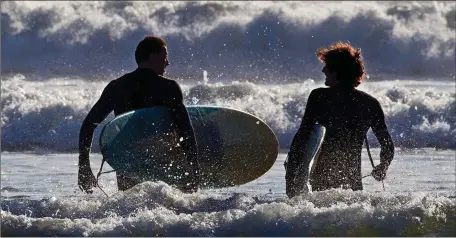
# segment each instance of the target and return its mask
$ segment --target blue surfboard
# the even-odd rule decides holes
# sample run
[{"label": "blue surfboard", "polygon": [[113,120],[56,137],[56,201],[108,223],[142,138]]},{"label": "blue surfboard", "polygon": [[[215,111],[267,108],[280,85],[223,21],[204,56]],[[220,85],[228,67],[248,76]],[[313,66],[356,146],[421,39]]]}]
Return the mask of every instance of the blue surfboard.
[{"label": "blue surfboard", "polygon": [[[278,141],[273,131],[260,119],[248,113],[224,107],[208,106],[188,106],[187,108],[197,141],[202,182],[201,188],[217,188],[241,185],[257,179],[271,168],[277,158],[279,150]],[[179,185],[189,169],[187,163],[181,159],[184,152],[179,145],[180,139],[171,125],[172,121],[168,109],[164,107],[153,107],[130,112],[120,115],[105,125],[100,135],[100,147],[104,158],[112,168],[140,181],[163,181],[169,184]]]}]

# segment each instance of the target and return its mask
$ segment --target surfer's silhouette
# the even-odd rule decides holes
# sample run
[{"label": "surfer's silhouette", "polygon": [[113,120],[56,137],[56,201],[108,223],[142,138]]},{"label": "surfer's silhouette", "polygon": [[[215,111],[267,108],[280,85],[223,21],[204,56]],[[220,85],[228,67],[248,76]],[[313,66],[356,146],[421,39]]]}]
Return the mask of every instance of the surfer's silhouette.
[{"label": "surfer's silhouette", "polygon": [[[319,191],[334,188],[340,188],[356,190],[362,190],[361,157],[363,142],[369,129],[372,129],[381,146],[380,159],[380,164],[376,166],[372,172],[372,176],[379,181],[384,180],[388,168],[394,156],[394,145],[386,125],[383,111],[377,99],[362,91],[355,89],[362,81],[365,74],[364,65],[360,49],[355,50],[352,46],[346,43],[338,42],[333,44],[328,48],[318,49],[317,56],[325,65],[322,71],[326,76],[325,85],[330,88],[320,88],[312,90],[308,98],[304,116],[299,129],[293,139],[288,156],[288,162],[294,165],[299,164],[305,146],[315,123],[319,123],[326,127],[326,134],[314,171],[311,175],[310,182],[313,191]],[[289,197],[299,195],[295,188],[300,187],[293,183],[294,170],[288,168],[286,178],[286,192]]]},{"label": "surfer's silhouette", "polygon": [[[153,36],[146,36],[138,45],[135,52],[135,58],[138,68],[132,72],[126,74],[112,81],[106,86],[98,100],[89,112],[81,127],[79,141],[79,161],[78,184],[83,191],[90,192],[96,186],[97,182],[93,173],[90,167],[89,156],[94,131],[97,126],[113,111],[116,116],[126,112],[147,107],[160,106],[166,106],[172,111],[173,123],[183,138],[181,145],[185,151],[185,160],[192,164],[193,169],[190,173],[190,180],[185,187],[181,187],[182,191],[189,192],[196,191],[199,184],[199,178],[197,156],[197,147],[193,129],[189,117],[188,113],[183,103],[183,94],[177,82],[163,77],[166,68],[169,64],[166,42],[161,38]],[[117,181],[119,190],[126,190],[139,183],[135,180],[117,172]]]}]

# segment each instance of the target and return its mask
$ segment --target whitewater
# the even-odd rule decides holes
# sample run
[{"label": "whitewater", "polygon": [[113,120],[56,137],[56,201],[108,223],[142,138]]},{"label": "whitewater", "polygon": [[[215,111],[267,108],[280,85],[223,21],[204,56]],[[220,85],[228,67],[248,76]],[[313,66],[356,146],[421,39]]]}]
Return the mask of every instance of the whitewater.
[{"label": "whitewater", "polygon": [[[135,2],[45,2],[8,1],[1,4],[1,236],[456,236],[456,111],[455,50],[456,4],[451,2]],[[135,69],[133,49],[143,37],[150,34],[162,36],[167,41],[170,63],[165,76],[175,79],[182,87],[185,105],[214,105],[234,108],[253,114],[267,123],[278,137],[281,150],[274,166],[260,178],[247,184],[231,188],[202,190],[193,194],[184,194],[163,182],[146,182],[124,192],[118,192],[114,173],[101,175],[100,185],[109,197],[97,189],[90,195],[82,193],[77,186],[77,146],[81,123],[109,81]],[[363,178],[364,190],[355,192],[336,189],[304,195],[291,199],[286,198],[283,164],[293,137],[299,127],[310,91],[323,86],[322,64],[315,57],[316,50],[338,40],[348,41],[356,47],[361,48],[368,74],[364,83],[357,87],[378,99],[385,113],[386,122],[396,147],[396,154],[385,181],[385,189],[371,177]],[[92,169],[96,174],[101,162],[98,141],[101,128],[114,117],[112,113],[95,131],[91,156]],[[379,144],[370,130],[368,138],[375,164],[379,163]],[[366,150],[362,152],[362,175],[370,174],[371,169]],[[104,171],[112,169],[105,165]]]},{"label": "whitewater", "polygon": [[[79,131],[82,121],[101,94],[108,81],[89,81],[67,78],[56,78],[44,81],[27,80],[22,74],[2,80],[2,149],[9,151],[17,151],[42,150],[60,152],[77,152]],[[362,84],[359,89],[371,94],[378,99],[385,113],[387,124],[396,146],[411,148],[431,147],[442,148],[456,148],[456,120],[455,81],[409,80],[392,79]],[[308,96],[311,90],[320,87],[324,87],[323,82],[303,78],[301,82],[291,83],[261,84],[247,81],[219,82],[206,82],[202,80],[189,85],[185,80],[179,81],[184,94],[184,104],[189,105],[215,105],[233,108],[248,112],[260,118],[270,126],[278,137],[281,148],[288,148],[301,122]],[[114,117],[112,112],[108,117],[97,129],[94,135],[93,151],[99,151],[98,140],[101,127]],[[375,147],[378,143],[369,130],[370,143]]]}]

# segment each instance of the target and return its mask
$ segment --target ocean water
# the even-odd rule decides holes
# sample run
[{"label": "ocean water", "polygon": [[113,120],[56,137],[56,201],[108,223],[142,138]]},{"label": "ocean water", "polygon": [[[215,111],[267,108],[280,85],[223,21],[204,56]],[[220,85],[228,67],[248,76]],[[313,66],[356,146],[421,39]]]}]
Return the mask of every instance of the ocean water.
[{"label": "ocean water", "polygon": [[[90,2],[2,1],[0,10],[1,24],[1,236],[425,236],[456,236],[456,93],[455,28],[456,4],[452,2],[264,2]],[[117,192],[114,173],[102,175],[100,183],[108,198],[98,188],[91,195],[83,194],[77,187],[77,146],[81,123],[109,81],[135,69],[134,50],[140,39],[149,34],[161,36],[167,41],[170,63],[165,75],[180,82],[186,105],[218,105],[246,111],[264,120],[277,135],[282,150],[274,166],[263,176],[252,182],[238,187],[200,191],[194,194],[184,194],[165,183],[143,183],[126,192]],[[322,65],[315,57],[316,50],[336,41],[348,41],[355,47],[361,48],[367,71],[366,81],[358,88],[378,99],[385,113],[386,122],[396,147],[396,155],[383,185],[369,177],[364,179],[364,191],[329,190],[288,199],[285,195],[283,162],[292,139],[300,124],[310,91],[323,85]],[[98,142],[100,130],[105,123],[113,118],[112,113],[95,131],[91,162],[96,173],[101,160]],[[378,163],[379,148],[375,136],[369,130],[368,137],[374,159]],[[363,174],[369,174],[371,167],[363,150]]]},{"label": "ocean water", "polygon": [[[331,190],[287,200],[284,191],[284,171],[283,164],[289,144],[300,123],[308,93],[314,88],[323,86],[321,82],[310,79],[288,84],[263,84],[248,82],[181,82],[187,104],[203,104],[227,106],[247,111],[263,119],[278,136],[282,150],[273,168],[257,180],[238,187],[214,190],[204,190],[188,196],[164,183],[144,183],[127,192],[117,192],[114,173],[102,175],[100,183],[108,198],[98,189],[91,195],[82,194],[77,186],[77,139],[81,122],[107,82],[93,82],[76,79],[53,78],[44,82],[28,80],[21,74],[2,81],[1,228],[2,236],[187,236],[401,236],[455,236],[456,218],[456,158],[454,81],[398,80],[367,82],[359,88],[378,97],[385,111],[387,123],[397,147],[397,151],[383,189],[382,184],[368,177],[363,180],[365,188],[363,192]],[[114,116],[110,115],[96,130],[93,143],[92,168],[97,173],[101,160],[98,144],[100,128]],[[379,150],[375,137],[369,132],[369,139],[377,165]],[[363,174],[370,174],[370,165],[364,150],[363,159]]]},{"label": "ocean water", "polygon": [[[31,80],[21,74],[3,78],[1,91],[2,99],[2,151],[32,151],[77,152],[79,131],[82,121],[101,94],[108,81],[94,82],[68,78],[52,78],[44,82]],[[385,80],[372,82],[368,80],[357,88],[372,95],[378,99],[384,111],[388,128],[396,146],[407,148],[418,148],[427,147],[456,149],[456,118],[455,81],[411,80],[400,79],[394,80]],[[301,122],[308,96],[312,89],[324,86],[322,81],[303,78],[301,82],[264,84],[247,81],[217,82],[198,82],[184,81],[180,82],[184,95],[184,104],[189,105],[215,105],[233,108],[248,112],[260,118],[270,126],[278,137],[281,148],[288,148]],[[94,136],[93,151],[99,151],[98,139],[101,128],[114,117],[112,112],[103,123],[97,127]],[[378,143],[370,130],[368,134],[369,143],[373,146],[378,146]]]},{"label": "ocean water", "polygon": [[[185,194],[162,182],[146,182],[124,192],[117,192],[115,174],[103,174],[100,179],[100,187],[107,193],[106,197],[99,188],[89,195],[82,193],[77,186],[77,154],[2,153],[1,167],[2,171],[1,236],[191,236],[455,236],[456,226],[455,150],[424,149],[399,150],[388,172],[384,191],[382,185],[369,176],[363,180],[365,190],[356,192],[336,189],[304,195],[289,199],[285,196],[284,171],[283,163],[287,152],[282,151],[273,167],[260,178],[247,184],[231,188],[202,190],[193,194]],[[371,170],[366,151],[363,151],[362,172],[367,175]],[[93,154],[91,162],[93,171],[97,173],[101,160],[101,154]],[[378,156],[379,149],[373,149],[374,158]],[[103,169],[110,170],[109,164]]]},{"label": "ocean water", "polygon": [[310,2],[237,1],[189,2],[181,1],[153,2],[141,1],[121,2],[92,2],[6,1],[1,3],[2,35],[2,63],[2,72],[21,72],[31,74],[39,73],[44,80],[48,74],[56,74],[64,77],[72,75],[98,80],[124,72],[135,66],[134,50],[138,42],[146,35],[153,34],[161,36],[167,40],[170,65],[168,72],[174,78],[201,78],[202,70],[206,70],[210,79],[247,79],[272,82],[295,81],[307,77],[321,77],[321,67],[315,55],[317,49],[336,41],[349,41],[356,47],[361,48],[370,74],[374,76],[390,74],[408,75],[426,77],[455,78],[455,3],[450,1],[368,2]]},{"label": "ocean water", "polygon": [[[177,80],[183,88],[185,104],[216,105],[231,107],[252,113],[267,122],[278,136],[282,148],[287,148],[300,123],[310,91],[323,85],[322,65],[315,56],[316,50],[336,41],[348,41],[355,47],[361,48],[367,71],[366,83],[359,87],[378,99],[384,109],[388,125],[396,145],[408,148],[436,147],[441,148],[456,148],[456,115],[455,92],[456,88],[455,33],[456,4],[451,2],[258,2],[85,2],[8,1],[1,3],[1,58],[2,150],[13,151],[40,150],[62,152],[76,152],[80,124],[109,81],[135,69],[134,50],[137,44],[146,35],[154,34],[164,37],[168,45],[170,65],[167,69],[166,76]],[[379,146],[370,133],[370,144]]]}]

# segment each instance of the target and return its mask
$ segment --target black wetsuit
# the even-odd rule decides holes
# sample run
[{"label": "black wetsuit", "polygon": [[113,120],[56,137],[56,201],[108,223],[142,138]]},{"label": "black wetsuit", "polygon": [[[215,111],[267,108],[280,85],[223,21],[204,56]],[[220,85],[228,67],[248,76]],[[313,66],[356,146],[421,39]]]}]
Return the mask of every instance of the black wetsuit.
[{"label": "black wetsuit", "polygon": [[[197,181],[199,176],[196,171],[198,168],[196,143],[192,126],[186,109],[183,103],[183,97],[182,92],[177,82],[160,76],[150,69],[139,68],[134,71],[112,81],[107,85],[99,99],[90,111],[84,121],[81,127],[79,141],[80,154],[88,156],[90,149],[95,128],[113,111],[116,116],[134,110],[148,107],[159,106],[165,106],[172,109],[173,120],[177,128],[184,140],[181,144],[186,153],[186,161],[190,161],[194,166],[194,173],[191,177]],[[118,186],[119,190],[125,190],[139,183],[117,172]]]},{"label": "black wetsuit", "polygon": [[[371,127],[381,146],[380,162],[389,165],[394,155],[394,146],[386,125],[383,111],[379,102],[375,98],[364,92],[358,90],[352,87],[340,86],[328,88],[320,88],[313,90],[309,96],[304,116],[301,125],[292,142],[289,154],[289,162],[293,164],[299,163],[298,158],[302,158],[303,148],[315,123],[320,123],[326,127],[326,133],[314,172],[311,176],[310,182],[313,191],[318,191],[333,188],[341,188],[356,190],[362,190],[361,159],[361,153],[364,139],[367,132]],[[287,184],[288,189],[294,184]]]}]

